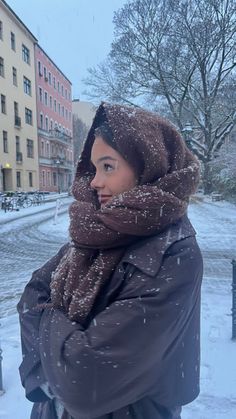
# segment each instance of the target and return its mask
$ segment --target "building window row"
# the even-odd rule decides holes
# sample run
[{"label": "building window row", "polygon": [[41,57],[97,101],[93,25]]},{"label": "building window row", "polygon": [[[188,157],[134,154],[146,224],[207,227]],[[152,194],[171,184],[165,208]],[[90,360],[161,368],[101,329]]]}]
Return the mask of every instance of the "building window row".
[{"label": "building window row", "polygon": [[[16,184],[17,188],[21,188],[22,186],[21,172],[19,171],[17,171],[16,174]],[[29,187],[33,187],[34,186],[33,179],[33,172],[28,172],[28,185]]]},{"label": "building window row", "polygon": [[40,129],[48,131],[54,129],[60,131],[60,132],[69,136],[72,136],[72,131],[57,123],[57,121],[54,122],[54,124],[52,118],[50,121],[50,127],[49,125],[49,121],[48,116],[44,116],[44,115],[41,111],[40,115],[39,124]]},{"label": "building window row", "polygon": [[[26,139],[26,154],[28,158],[34,158],[34,141],[31,139]],[[3,151],[4,153],[8,153],[9,151],[9,149],[8,132],[4,130],[2,131]],[[20,139],[19,135],[15,137],[16,143],[15,141],[16,147],[16,157],[18,161],[19,159],[19,154],[21,154]],[[21,158],[22,160],[22,155]]]},{"label": "building window row", "polygon": [[[21,127],[21,119],[19,115],[19,107],[18,102],[14,101],[14,125],[17,127]],[[30,124],[28,125],[33,125],[33,114],[32,110],[26,107],[25,108],[25,123]],[[6,114],[6,96],[2,94],[1,95],[1,113]]]},{"label": "building window row", "polygon": [[[30,95],[31,95],[31,81],[27,78],[24,75],[23,77],[23,84],[24,92]],[[5,67],[4,58],[2,57],[0,57],[0,75],[1,77],[5,77]],[[16,86],[18,85],[17,80],[17,70],[13,65],[12,70],[12,81],[14,86]]]},{"label": "building window row", "polygon": [[57,182],[58,176],[57,172],[54,172],[42,170],[41,175],[41,185],[44,187],[57,186]]},{"label": "building window row", "polygon": [[54,87],[54,89],[58,91],[58,93],[62,95],[66,99],[70,101],[71,99],[71,91],[66,88],[65,88],[63,84],[56,80],[55,76],[52,76],[52,72],[48,71],[46,67],[42,65],[41,61],[38,61],[38,74],[40,77],[44,77],[44,80],[49,83],[49,85]]},{"label": "building window row", "polygon": [[[72,116],[70,111],[58,102],[57,104],[57,100],[52,98],[51,94],[49,97],[48,94],[49,93],[45,90],[43,96],[43,90],[40,86],[38,89],[38,97],[40,102],[43,103],[44,103],[45,106],[48,106],[56,113],[67,120],[69,120],[71,123],[71,118]],[[49,98],[49,100],[48,101],[48,96]]]},{"label": "building window row", "polygon": [[[26,63],[30,65],[30,52],[29,48],[22,43],[22,58]],[[14,51],[16,51],[16,38],[15,33],[11,31],[10,34],[10,41],[11,49]],[[4,22],[0,21],[0,39],[3,40],[3,23]]]},{"label": "building window row", "polygon": [[[30,65],[30,51],[28,47],[22,43],[22,58],[26,63]],[[11,31],[10,34],[10,44],[11,48],[15,53],[16,49],[16,38],[15,33]],[[3,23],[4,22],[0,21],[0,39],[3,40]]]},{"label": "building window row", "polygon": [[49,143],[49,141],[45,142],[44,140],[41,140],[40,151],[40,157],[52,158],[56,158],[56,156],[60,156],[60,158],[66,161],[71,162],[72,162],[73,156],[72,150],[64,147],[60,147],[54,143]]}]

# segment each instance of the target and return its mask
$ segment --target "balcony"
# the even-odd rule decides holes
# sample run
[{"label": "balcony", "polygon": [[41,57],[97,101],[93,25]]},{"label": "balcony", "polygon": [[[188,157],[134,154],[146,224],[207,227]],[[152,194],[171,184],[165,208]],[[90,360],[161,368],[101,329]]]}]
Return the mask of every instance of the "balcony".
[{"label": "balcony", "polygon": [[21,128],[21,118],[19,116],[15,115],[15,127],[20,128]]},{"label": "balcony", "polygon": [[64,166],[65,158],[57,156],[52,155],[51,157],[51,161],[54,166],[58,168],[63,168]]},{"label": "balcony", "polygon": [[50,136],[53,139],[60,141],[64,143],[66,143],[70,144],[72,139],[70,136],[61,131],[57,129],[53,129],[55,130],[49,130]]},{"label": "balcony", "polygon": [[16,152],[16,163],[18,164],[22,164],[23,160],[23,156],[22,152]]}]

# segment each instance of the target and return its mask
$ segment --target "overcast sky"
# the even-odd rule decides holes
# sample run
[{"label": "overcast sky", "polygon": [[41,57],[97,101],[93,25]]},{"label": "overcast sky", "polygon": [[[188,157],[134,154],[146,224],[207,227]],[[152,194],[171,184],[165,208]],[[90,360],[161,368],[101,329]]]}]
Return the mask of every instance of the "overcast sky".
[{"label": "overcast sky", "polygon": [[9,5],[38,40],[40,45],[58,66],[73,84],[73,98],[84,99],[82,93],[85,88],[81,80],[87,76],[87,68],[95,65],[103,61],[110,50],[110,46],[113,39],[113,13],[126,3],[126,0],[40,0],[36,1],[32,0],[6,0]]}]

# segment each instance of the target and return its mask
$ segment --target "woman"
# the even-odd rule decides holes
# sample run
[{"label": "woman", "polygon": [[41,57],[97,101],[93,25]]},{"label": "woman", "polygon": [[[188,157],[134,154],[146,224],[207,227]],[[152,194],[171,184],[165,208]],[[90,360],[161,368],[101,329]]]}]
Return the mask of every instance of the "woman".
[{"label": "woman", "polygon": [[168,122],[144,110],[102,103],[97,111],[79,162],[73,187],[74,201],[70,208],[70,230],[71,242],[63,247],[58,254],[35,273],[27,286],[18,305],[21,322],[23,361],[20,367],[21,378],[28,399],[35,402],[31,418],[116,419],[180,419],[181,406],[196,398],[199,392],[199,328],[200,290],[202,275],[202,259],[195,237],[195,232],[186,215],[190,195],[196,190],[199,178],[199,164],[187,148],[174,127]]}]

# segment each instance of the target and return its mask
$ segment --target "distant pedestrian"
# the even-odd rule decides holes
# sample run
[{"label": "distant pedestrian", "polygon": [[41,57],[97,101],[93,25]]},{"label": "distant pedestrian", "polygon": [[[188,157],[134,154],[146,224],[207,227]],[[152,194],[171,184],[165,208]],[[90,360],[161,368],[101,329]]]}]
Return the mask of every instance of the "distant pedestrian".
[{"label": "distant pedestrian", "polygon": [[195,232],[186,214],[190,196],[196,190],[199,180],[199,163],[189,150],[172,124],[152,113],[139,109],[103,103],[98,108],[78,164],[73,189],[74,201],[70,208],[70,233],[71,241],[40,269],[36,270],[24,291],[18,306],[21,326],[23,359],[20,369],[21,379],[28,399],[34,402],[31,419],[78,419],[180,419],[182,405],[189,403],[199,395],[199,342],[200,292],[202,276],[202,257],[195,238]]}]

